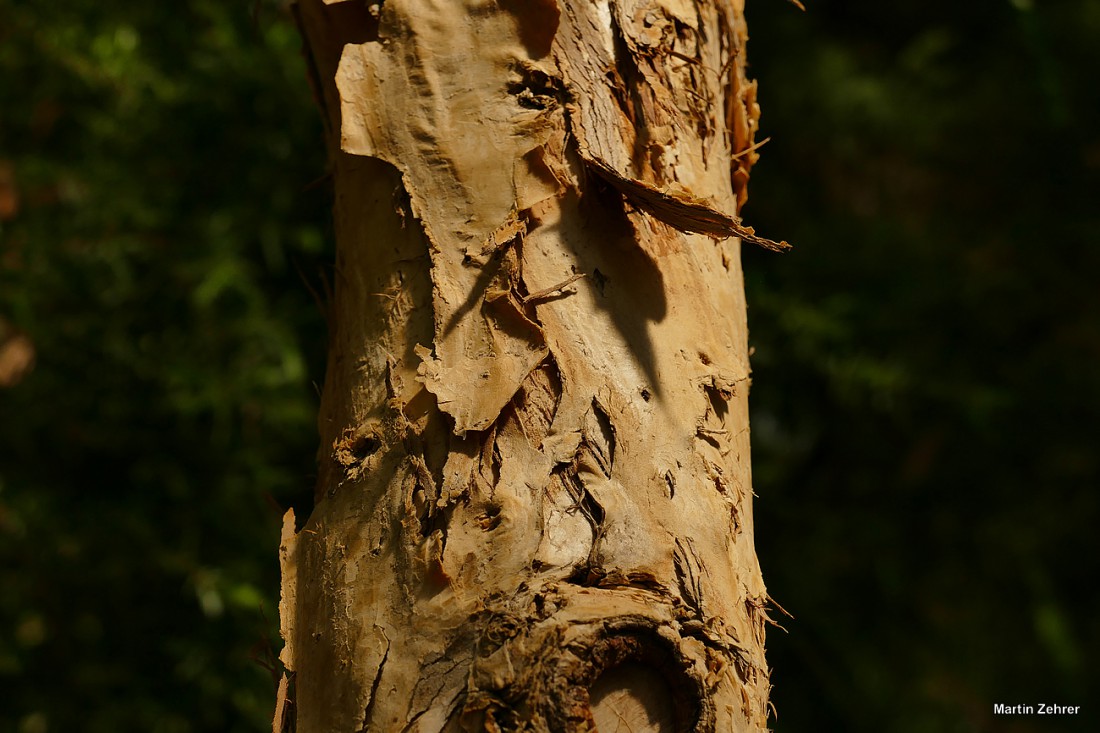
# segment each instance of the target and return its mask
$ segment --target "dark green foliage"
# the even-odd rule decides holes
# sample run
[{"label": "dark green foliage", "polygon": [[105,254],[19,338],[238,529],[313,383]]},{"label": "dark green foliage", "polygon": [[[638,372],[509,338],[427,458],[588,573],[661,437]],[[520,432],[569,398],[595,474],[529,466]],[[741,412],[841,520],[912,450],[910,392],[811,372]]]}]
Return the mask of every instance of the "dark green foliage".
[{"label": "dark green foliage", "polygon": [[315,449],[316,381],[321,381],[325,324],[298,271],[316,284],[319,263],[329,261],[327,194],[305,188],[324,171],[324,149],[293,26],[273,4],[235,5],[203,0],[178,4],[71,2],[50,4],[0,0],[0,164],[12,167],[20,199],[15,216],[0,222],[0,316],[27,332],[37,349],[37,366],[23,382],[0,396],[0,731],[259,731],[269,725],[275,690],[270,674],[250,658],[251,646],[276,640],[278,505],[308,499]]},{"label": "dark green foliage", "polygon": [[[752,72],[760,79],[764,134],[773,136],[754,175],[747,219],[761,231],[796,244],[787,258],[745,253],[754,360],[753,425],[758,547],[770,591],[795,617],[769,643],[778,731],[998,731],[1095,730],[1100,629],[1098,542],[1100,363],[1100,203],[1099,7],[1087,2],[882,3],[812,3],[806,15],[765,1],[749,5]],[[1089,719],[993,718],[992,703],[1058,702],[1085,705]]]},{"label": "dark green foliage", "polygon": [[[805,14],[778,0],[754,0],[749,7],[751,73],[760,79],[764,134],[774,137],[752,179],[748,223],[797,247],[791,255],[745,252],[755,370],[753,401],[758,548],[772,594],[797,617],[770,638],[779,731],[1030,731],[1095,729],[1088,720],[994,719],[993,702],[1095,704],[1100,635],[1096,539],[1100,408],[1100,254],[1100,105],[1095,104],[1100,10],[1095,2],[812,2]],[[251,653],[276,639],[278,505],[308,509],[325,326],[309,289],[324,290],[319,268],[331,260],[328,194],[308,184],[324,172],[323,144],[293,25],[273,0],[232,4],[200,0],[167,4],[0,1],[0,170],[13,169],[20,202],[0,223],[0,317],[28,333],[39,354],[34,370],[0,399],[0,731],[262,731],[268,728],[275,685]]]}]

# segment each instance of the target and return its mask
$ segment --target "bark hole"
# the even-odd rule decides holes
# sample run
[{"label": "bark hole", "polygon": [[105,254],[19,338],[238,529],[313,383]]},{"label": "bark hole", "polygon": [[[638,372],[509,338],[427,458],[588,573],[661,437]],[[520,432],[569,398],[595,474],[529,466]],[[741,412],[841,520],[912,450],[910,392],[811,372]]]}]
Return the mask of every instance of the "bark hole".
[{"label": "bark hole", "polygon": [[484,511],[475,518],[481,529],[485,531],[490,531],[496,528],[502,522],[501,513],[501,507],[496,505],[490,504]]},{"label": "bark hole", "polygon": [[347,428],[333,447],[333,457],[343,470],[345,479],[351,481],[358,479],[370,467],[370,460],[382,447],[381,437],[374,429],[352,428]]},{"label": "bark hole", "polygon": [[509,83],[507,87],[508,93],[516,97],[519,106],[529,109],[542,110],[556,107],[562,92],[560,80],[532,66],[520,66],[515,69],[518,79]]},{"label": "bark hole", "polygon": [[676,648],[650,631],[638,629],[632,632],[624,629],[618,633],[598,640],[592,647],[593,665],[587,688],[590,713],[598,733],[685,733],[710,730],[709,718],[702,709],[703,689],[686,667]]},{"label": "bark hole", "polygon": [[364,461],[380,449],[382,443],[376,436],[369,434],[355,434],[353,430],[345,430],[345,436],[336,446],[337,458],[341,464],[347,466]]},{"label": "bark hole", "polygon": [[360,461],[364,460],[375,453],[381,446],[380,441],[372,436],[360,436],[355,439],[350,447],[350,451],[355,458]]}]

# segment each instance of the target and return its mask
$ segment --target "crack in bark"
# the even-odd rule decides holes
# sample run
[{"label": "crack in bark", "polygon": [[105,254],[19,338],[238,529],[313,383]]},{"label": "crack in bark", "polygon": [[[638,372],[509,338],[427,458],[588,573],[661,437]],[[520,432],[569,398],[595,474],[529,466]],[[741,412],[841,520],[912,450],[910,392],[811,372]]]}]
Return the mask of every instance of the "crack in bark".
[{"label": "crack in bark", "polygon": [[675,538],[674,566],[681,596],[683,600],[694,612],[698,620],[704,618],[702,585],[699,568],[700,562],[692,540],[688,538]]},{"label": "crack in bark", "polygon": [[[421,667],[421,674],[411,696],[409,711],[415,706],[420,708],[403,729],[403,733],[412,730],[419,719],[436,707],[435,703],[448,687],[457,689],[447,706],[449,712],[466,693],[466,686],[458,683],[454,671],[464,669],[472,662],[472,656],[466,638],[461,635],[450,644],[446,650]],[[439,680],[434,692],[427,692],[427,687],[435,680]],[[448,712],[443,718],[449,718],[452,714]]]},{"label": "crack in bark", "polygon": [[552,352],[543,363],[530,373],[521,386],[511,405],[512,413],[518,421],[521,430],[532,446],[540,446],[548,433],[558,410],[562,395],[562,385],[560,372]]},{"label": "crack in bark", "polygon": [[389,654],[391,645],[388,638],[382,630],[383,637],[386,638],[386,648],[376,673],[370,687],[370,697],[364,711],[363,724],[360,733],[369,733],[370,727],[370,723],[377,697],[378,690]]},{"label": "crack in bark", "polygon": [[610,478],[613,472],[617,445],[615,428],[607,411],[595,397],[592,401],[592,413],[599,431],[585,431],[585,445],[591,449],[605,477]]}]

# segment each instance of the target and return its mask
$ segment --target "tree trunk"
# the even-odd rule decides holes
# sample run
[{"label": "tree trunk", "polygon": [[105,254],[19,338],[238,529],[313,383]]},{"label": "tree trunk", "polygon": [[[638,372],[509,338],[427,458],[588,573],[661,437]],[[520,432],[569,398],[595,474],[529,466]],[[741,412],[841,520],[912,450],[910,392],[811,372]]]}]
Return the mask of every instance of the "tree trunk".
[{"label": "tree trunk", "polygon": [[292,672],[298,733],[369,731],[765,731],[769,683],[763,651],[766,596],[753,546],[747,405],[750,369],[738,237],[778,248],[739,223],[756,124],[755,86],[744,77],[742,0],[387,0],[383,3],[302,0],[298,8],[333,146],[338,251],[329,361],[320,415],[322,445],[315,511],[298,533],[288,513],[282,547],[284,664]]}]

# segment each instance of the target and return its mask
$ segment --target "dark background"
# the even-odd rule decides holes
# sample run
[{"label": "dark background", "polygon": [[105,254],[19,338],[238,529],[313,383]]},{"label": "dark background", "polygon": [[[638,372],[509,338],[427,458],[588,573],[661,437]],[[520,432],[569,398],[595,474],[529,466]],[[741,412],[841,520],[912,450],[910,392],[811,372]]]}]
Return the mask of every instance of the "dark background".
[{"label": "dark background", "polygon": [[[1100,626],[1098,547],[1100,368],[1100,2],[1081,0],[811,1],[807,14],[780,0],[749,1],[751,74],[759,80],[766,145],[753,176],[746,220],[765,235],[795,243],[791,255],[745,252],[754,364],[753,421],[757,543],[770,593],[791,614],[769,638],[778,731],[928,732],[1098,730]],[[263,665],[276,649],[278,507],[309,508],[325,338],[321,306],[333,256],[323,144],[294,29],[280,3],[191,0],[159,5],[114,0],[0,1],[0,330],[19,329],[37,352],[33,369],[0,390],[0,731],[176,732],[269,730],[275,683]],[[993,717],[996,702],[1082,704],[1076,719]]]}]

